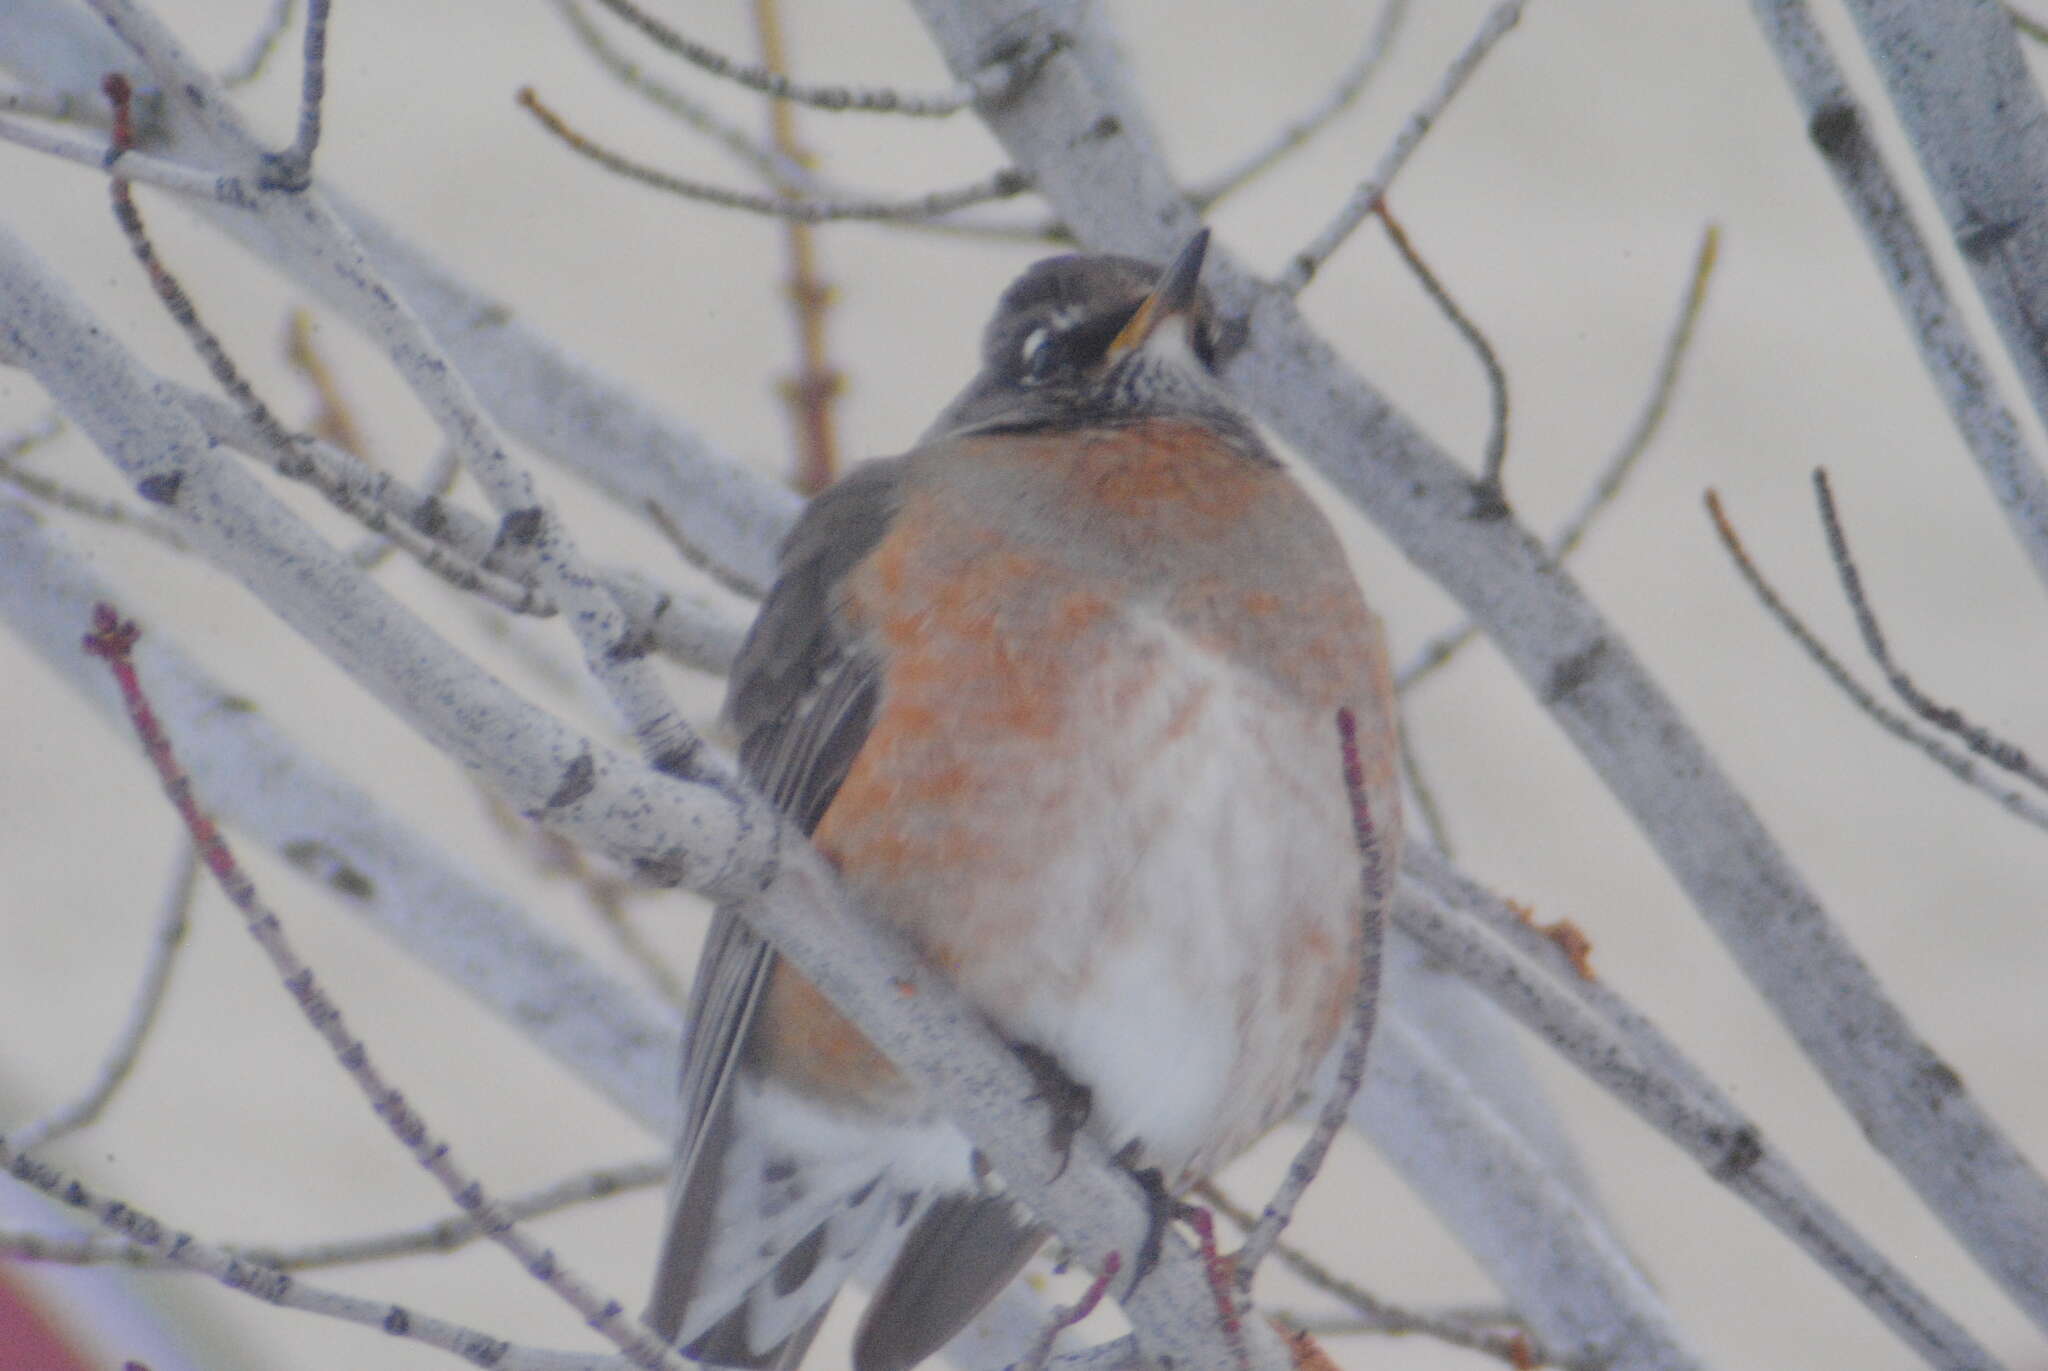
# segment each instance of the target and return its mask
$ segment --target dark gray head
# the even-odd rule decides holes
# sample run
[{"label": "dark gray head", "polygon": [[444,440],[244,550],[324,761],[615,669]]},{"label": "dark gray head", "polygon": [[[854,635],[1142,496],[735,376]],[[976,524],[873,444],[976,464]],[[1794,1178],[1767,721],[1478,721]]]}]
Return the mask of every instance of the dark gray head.
[{"label": "dark gray head", "polygon": [[1244,427],[1242,415],[1221,390],[1214,373],[1227,352],[1226,333],[1198,280],[1209,236],[1206,228],[1197,233],[1164,270],[1139,259],[1113,255],[1068,255],[1037,262],[1006,291],[983,335],[981,372],[934,425],[931,436],[990,430],[1023,431],[1050,426],[1128,422],[1142,418],[1181,415]]}]

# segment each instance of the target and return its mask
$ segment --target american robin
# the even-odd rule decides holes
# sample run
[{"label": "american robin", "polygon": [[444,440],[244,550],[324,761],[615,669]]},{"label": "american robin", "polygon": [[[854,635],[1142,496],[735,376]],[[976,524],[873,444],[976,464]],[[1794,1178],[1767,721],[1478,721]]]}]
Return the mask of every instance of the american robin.
[{"label": "american robin", "polygon": [[[1288,1113],[1345,1021],[1360,962],[1363,894],[1335,712],[1354,711],[1372,819],[1389,869],[1399,832],[1392,697],[1382,637],[1332,529],[1216,381],[1220,327],[1199,281],[1206,231],[1164,269],[1115,255],[1041,261],[1009,288],[983,338],[983,370],[909,454],[861,466],[811,504],[782,549],[780,574],[737,661],[725,709],[746,774],[807,831],[861,905],[906,934],[1032,1060],[1087,1100],[1085,1127],[1173,1193],[1231,1160]],[[856,1371],[903,1371],[939,1349],[1013,1277],[1044,1237],[945,1118],[795,970],[724,910],[715,917],[691,997],[683,1079],[685,1126],[649,1323],[693,1356],[726,1366],[795,1367],[843,1281],[887,1262],[855,1343]]]}]

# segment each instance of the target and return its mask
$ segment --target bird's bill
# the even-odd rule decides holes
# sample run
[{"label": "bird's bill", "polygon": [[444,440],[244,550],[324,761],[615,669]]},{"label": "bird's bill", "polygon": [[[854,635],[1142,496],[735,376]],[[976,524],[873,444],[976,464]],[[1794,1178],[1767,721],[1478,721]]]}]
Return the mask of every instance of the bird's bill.
[{"label": "bird's bill", "polygon": [[1187,315],[1196,302],[1200,274],[1211,232],[1203,227],[1184,245],[1164,272],[1158,285],[1112,341],[1107,351],[1107,359],[1112,363],[1140,348],[1170,319]]}]

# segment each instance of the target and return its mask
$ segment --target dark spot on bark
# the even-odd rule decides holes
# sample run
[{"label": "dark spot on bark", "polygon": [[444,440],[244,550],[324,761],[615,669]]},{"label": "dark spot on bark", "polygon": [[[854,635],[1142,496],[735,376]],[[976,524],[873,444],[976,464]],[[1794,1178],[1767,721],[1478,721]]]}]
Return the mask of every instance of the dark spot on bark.
[{"label": "dark spot on bark", "polygon": [[2011,219],[1992,224],[1981,224],[1973,226],[1959,236],[1959,245],[1966,254],[1973,258],[1981,258],[1989,256],[2020,231],[2023,222],[2018,219]]},{"label": "dark spot on bark", "polygon": [[409,1333],[411,1328],[410,1316],[404,1308],[393,1304],[389,1309],[382,1323],[383,1331],[393,1335],[403,1336]]},{"label": "dark spot on bark", "polygon": [[1764,1147],[1761,1139],[1753,1127],[1744,1125],[1716,1139],[1722,1146],[1722,1156],[1708,1169],[1715,1180],[1727,1183],[1739,1177],[1754,1167],[1764,1156]]},{"label": "dark spot on bark", "polygon": [[905,1193],[898,1196],[897,1205],[897,1211],[894,1221],[896,1226],[901,1227],[907,1224],[915,1210],[917,1196],[913,1193]]},{"label": "dark spot on bark", "polygon": [[430,537],[438,537],[448,524],[448,515],[444,504],[438,496],[429,495],[423,499],[413,512],[410,521],[416,530]]},{"label": "dark spot on bark", "polygon": [[1926,1090],[1932,1103],[1938,1106],[1949,1097],[1963,1091],[1963,1081],[1956,1071],[1943,1062],[1937,1060],[1916,1072],[1918,1081]]},{"label": "dark spot on bark", "polygon": [[643,884],[663,888],[679,886],[686,880],[690,869],[689,856],[678,848],[658,856],[638,859],[633,863],[636,876]]},{"label": "dark spot on bark", "polygon": [[850,1196],[846,1202],[846,1208],[851,1209],[857,1209],[866,1203],[878,1186],[880,1177],[878,1176],[861,1187]]},{"label": "dark spot on bark", "polygon": [[509,511],[502,519],[498,537],[499,544],[524,547],[532,544],[540,537],[545,525],[545,513],[539,506]]},{"label": "dark spot on bark", "polygon": [[762,1180],[770,1185],[782,1184],[792,1179],[796,1175],[797,1165],[793,1158],[779,1157],[768,1160],[764,1165],[762,1171]]},{"label": "dark spot on bark", "polygon": [[557,1265],[556,1258],[550,1248],[539,1254],[528,1266],[529,1272],[536,1278],[543,1281],[551,1280],[556,1273]]},{"label": "dark spot on bark", "polygon": [[460,1342],[456,1350],[458,1354],[477,1365],[488,1367],[497,1366],[504,1358],[511,1345],[503,1340],[482,1336]]},{"label": "dark spot on bark", "polygon": [[1482,481],[1473,482],[1470,488],[1471,499],[1467,517],[1482,522],[1492,522],[1507,518],[1511,512],[1503,490],[1498,482]]},{"label": "dark spot on bark", "polygon": [[588,795],[594,788],[595,765],[591,754],[583,752],[567,766],[556,789],[545,802],[544,808],[551,810],[569,805]]},{"label": "dark spot on bark", "polygon": [[701,744],[693,741],[664,752],[652,760],[652,767],[663,774],[680,779],[690,779],[693,775]]},{"label": "dark spot on bark", "polygon": [[288,842],[281,850],[283,856],[296,867],[340,894],[359,901],[370,901],[377,893],[374,881],[351,863],[341,851],[319,839],[308,838]]},{"label": "dark spot on bark", "polygon": [[653,650],[655,639],[650,627],[630,628],[606,650],[607,659],[615,662],[637,660],[646,657]]},{"label": "dark spot on bark", "polygon": [[159,505],[170,506],[174,504],[183,480],[183,473],[175,471],[145,478],[136,485],[137,492],[144,499]]},{"label": "dark spot on bark", "polygon": [[1113,115],[1105,115],[1094,124],[1087,132],[1086,137],[1098,141],[1110,139],[1122,133],[1120,121]]},{"label": "dark spot on bark", "polygon": [[1854,106],[1846,102],[1833,102],[1816,111],[1809,123],[1809,137],[1825,157],[1839,159],[1849,154],[1862,137],[1860,114]]},{"label": "dark spot on bark", "polygon": [[1582,651],[1562,661],[1552,672],[1545,691],[1545,703],[1554,704],[1564,699],[1579,689],[1591,678],[1609,646],[1604,636]]}]

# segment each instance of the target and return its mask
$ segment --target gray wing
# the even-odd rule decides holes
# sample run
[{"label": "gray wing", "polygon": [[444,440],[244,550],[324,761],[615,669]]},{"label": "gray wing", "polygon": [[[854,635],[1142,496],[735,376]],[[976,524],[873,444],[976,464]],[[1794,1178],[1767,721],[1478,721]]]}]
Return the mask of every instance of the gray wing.
[{"label": "gray wing", "polygon": [[[844,638],[831,606],[836,585],[882,538],[897,507],[902,471],[899,461],[864,465],[812,503],[783,548],[780,574],[735,664],[726,706],[745,774],[809,834],[825,813],[868,735],[879,691],[880,664]],[[938,1350],[1007,1283],[1041,1243],[1044,1233],[998,1196],[911,1196],[861,1180],[847,1204],[781,1257],[754,1300],[780,1299],[783,1340],[762,1348],[750,1333],[748,1304],[742,1304],[692,1340],[691,1355],[725,1366],[793,1369],[801,1360],[843,1276],[820,1268],[821,1252],[845,1255],[839,1236],[878,1230],[877,1209],[899,1223],[918,1218],[863,1319],[854,1355],[856,1371],[905,1371]],[[753,1018],[777,958],[728,908],[715,914],[691,996],[682,1079],[684,1119],[669,1227],[647,1319],[673,1342],[690,1311],[716,1233],[713,1223],[735,1138],[733,1083],[745,1071]]]},{"label": "gray wing", "polygon": [[1005,1288],[1043,1242],[1046,1230],[1029,1221],[1013,1202],[999,1195],[956,1195],[939,1196],[922,1215],[872,1299],[856,1337],[853,1360],[854,1371],[906,1371],[937,1352]]},{"label": "gray wing", "polygon": [[[896,506],[901,465],[891,460],[862,466],[813,502],[785,542],[779,576],[734,664],[725,713],[740,739],[740,766],[749,779],[809,834],[830,804],[868,732],[879,680],[878,665],[844,640],[831,609],[835,585],[880,541]],[[710,1224],[733,1136],[731,1087],[744,1062],[755,1015],[775,961],[774,952],[729,908],[714,913],[689,1001],[681,1082],[683,1116],[669,1222],[647,1321],[672,1342],[680,1334],[714,1237]],[[720,1323],[696,1340],[701,1355],[725,1365],[792,1367],[799,1361],[825,1309],[776,1348],[748,1348],[743,1319]]]}]

